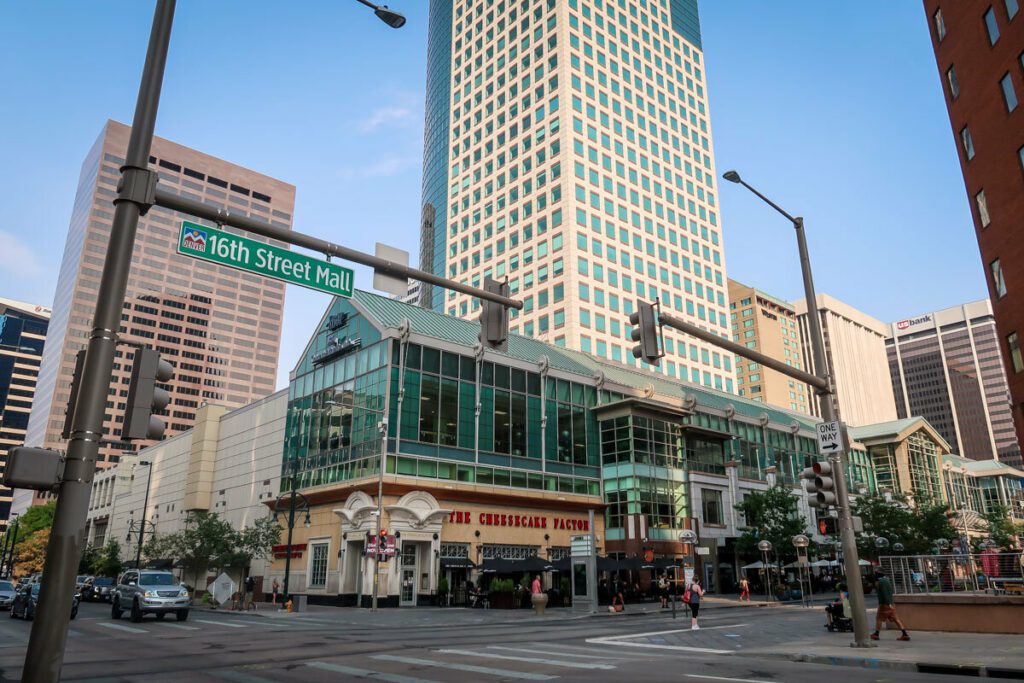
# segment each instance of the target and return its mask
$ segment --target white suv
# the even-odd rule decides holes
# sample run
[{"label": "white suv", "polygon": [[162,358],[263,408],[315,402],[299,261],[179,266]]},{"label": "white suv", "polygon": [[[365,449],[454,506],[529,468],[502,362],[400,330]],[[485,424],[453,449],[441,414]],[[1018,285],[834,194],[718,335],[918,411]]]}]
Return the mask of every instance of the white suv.
[{"label": "white suv", "polygon": [[112,597],[112,619],[119,619],[124,612],[129,612],[132,622],[140,622],[145,613],[154,613],[158,620],[173,612],[179,622],[187,620],[191,601],[187,588],[175,580],[174,575],[166,571],[146,570],[128,570],[120,577]]}]

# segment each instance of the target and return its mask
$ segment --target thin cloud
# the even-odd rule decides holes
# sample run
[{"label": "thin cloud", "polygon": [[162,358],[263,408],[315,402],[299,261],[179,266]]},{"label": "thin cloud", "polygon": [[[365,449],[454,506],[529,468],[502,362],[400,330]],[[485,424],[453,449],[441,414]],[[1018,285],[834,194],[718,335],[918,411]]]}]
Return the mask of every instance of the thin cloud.
[{"label": "thin cloud", "polygon": [[37,258],[35,253],[29,245],[11,233],[0,231],[0,269],[19,277],[36,277],[44,274],[44,268]]},{"label": "thin cloud", "polygon": [[376,109],[365,119],[358,125],[362,132],[371,132],[386,126],[403,127],[410,125],[413,121],[417,112],[412,108],[404,106],[385,106]]},{"label": "thin cloud", "polygon": [[339,171],[339,175],[344,179],[379,178],[399,175],[411,169],[418,168],[422,159],[418,156],[394,156],[392,157],[385,157],[364,166],[343,168]]}]

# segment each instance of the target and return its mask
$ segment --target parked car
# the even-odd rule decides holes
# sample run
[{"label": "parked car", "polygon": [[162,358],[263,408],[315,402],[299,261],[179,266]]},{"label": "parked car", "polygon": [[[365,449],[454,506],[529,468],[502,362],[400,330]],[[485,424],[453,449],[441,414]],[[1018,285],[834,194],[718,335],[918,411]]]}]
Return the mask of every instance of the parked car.
[{"label": "parked car", "polygon": [[17,592],[16,589],[12,583],[8,581],[0,581],[0,609],[10,609]]},{"label": "parked car", "polygon": [[[10,618],[20,617],[30,621],[34,618],[38,606],[41,584],[37,583],[33,583],[25,586],[18,591],[10,607]],[[71,619],[75,619],[77,615],[80,602],[80,595],[76,592],[73,598],[71,613]]]},{"label": "parked car", "polygon": [[119,619],[124,612],[129,612],[132,622],[140,622],[146,613],[153,613],[159,621],[169,613],[174,613],[178,621],[187,621],[191,600],[187,588],[176,580],[171,572],[155,570],[129,570],[120,577],[113,594],[111,614],[113,619]]},{"label": "parked car", "polygon": [[109,602],[115,587],[115,582],[114,578],[108,577],[90,577],[84,584],[81,592],[82,600],[96,602]]}]

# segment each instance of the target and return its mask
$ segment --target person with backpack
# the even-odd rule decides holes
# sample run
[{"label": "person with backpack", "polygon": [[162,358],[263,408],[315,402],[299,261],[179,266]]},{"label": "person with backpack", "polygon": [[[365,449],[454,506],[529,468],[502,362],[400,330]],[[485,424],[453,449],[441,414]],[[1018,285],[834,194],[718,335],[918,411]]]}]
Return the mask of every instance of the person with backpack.
[{"label": "person with backpack", "polygon": [[669,586],[666,576],[664,574],[658,578],[658,587],[661,603],[661,608],[664,609],[668,608]]},{"label": "person with backpack", "polygon": [[243,609],[247,610],[255,607],[254,601],[255,581],[254,576],[250,575],[246,577],[244,584],[245,590],[243,605]]},{"label": "person with backpack", "polygon": [[687,604],[691,613],[691,630],[699,630],[698,619],[698,614],[702,596],[704,592],[701,586],[700,577],[694,576],[692,581],[686,590],[683,596],[683,602]]}]

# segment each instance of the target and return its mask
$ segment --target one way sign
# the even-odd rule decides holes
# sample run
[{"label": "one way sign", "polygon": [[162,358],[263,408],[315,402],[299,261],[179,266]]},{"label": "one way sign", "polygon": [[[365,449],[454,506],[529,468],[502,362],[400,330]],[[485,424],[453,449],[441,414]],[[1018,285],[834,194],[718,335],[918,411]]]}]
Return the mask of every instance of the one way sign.
[{"label": "one way sign", "polygon": [[821,455],[830,455],[838,452],[844,448],[842,427],[839,421],[821,423],[817,425],[817,432],[818,450]]}]

